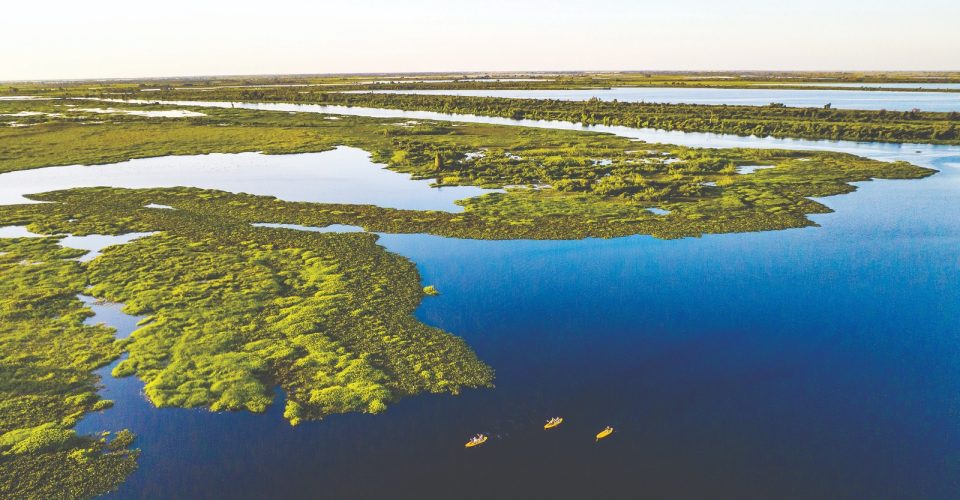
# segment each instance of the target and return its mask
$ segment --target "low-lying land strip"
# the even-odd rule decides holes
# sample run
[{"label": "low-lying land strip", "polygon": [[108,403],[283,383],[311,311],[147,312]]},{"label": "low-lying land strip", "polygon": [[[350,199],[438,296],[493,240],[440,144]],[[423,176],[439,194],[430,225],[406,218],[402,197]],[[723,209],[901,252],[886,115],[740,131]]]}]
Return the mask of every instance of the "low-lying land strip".
[{"label": "low-lying land strip", "polygon": [[340,90],[391,89],[576,89],[626,87],[713,88],[822,90],[913,91],[920,89],[930,92],[960,92],[960,88],[952,88],[952,84],[960,84],[960,72],[778,72],[760,71],[732,72],[615,72],[434,73],[414,74],[325,75],[278,75],[168,78],[138,81],[120,80],[92,81],[20,82],[0,83],[0,95],[23,95],[32,93],[83,96],[92,91],[118,93],[137,93],[144,96],[160,91],[179,90],[207,91],[242,88],[251,89],[292,88],[298,91],[315,89]]},{"label": "low-lying land strip", "polygon": [[582,101],[400,94],[342,93],[310,93],[293,96],[281,92],[239,91],[233,96],[235,100],[313,102],[322,104],[373,107],[469,114],[519,119],[568,121],[592,125],[616,125],[640,128],[731,134],[745,136],[909,143],[960,144],[960,112],[884,111],[786,107],[782,105],[748,106],[642,103],[595,100]]}]

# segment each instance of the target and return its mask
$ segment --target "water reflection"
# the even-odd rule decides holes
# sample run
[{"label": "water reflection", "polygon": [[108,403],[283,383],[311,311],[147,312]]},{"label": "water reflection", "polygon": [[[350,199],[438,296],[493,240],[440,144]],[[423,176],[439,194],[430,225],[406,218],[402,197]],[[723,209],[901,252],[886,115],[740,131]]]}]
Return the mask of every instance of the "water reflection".
[{"label": "water reflection", "polygon": [[332,233],[364,232],[364,228],[355,225],[333,224],[323,227],[307,226],[296,224],[272,223],[252,223],[253,226],[261,227],[280,228],[311,232]]},{"label": "water reflection", "polygon": [[105,324],[105,325],[116,329],[115,337],[119,339],[125,339],[136,329],[139,322],[146,318],[146,316],[128,315],[122,311],[124,305],[119,303],[104,301],[88,295],[81,294],[77,297],[94,312],[94,316],[88,317],[83,323],[87,325]]}]

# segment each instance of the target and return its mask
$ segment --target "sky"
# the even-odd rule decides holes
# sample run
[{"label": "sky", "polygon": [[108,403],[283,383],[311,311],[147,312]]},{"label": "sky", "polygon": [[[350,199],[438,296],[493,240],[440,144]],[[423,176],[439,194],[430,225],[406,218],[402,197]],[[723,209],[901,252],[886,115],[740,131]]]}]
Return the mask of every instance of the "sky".
[{"label": "sky", "polygon": [[338,1],[312,0],[164,0],[149,2],[138,0],[49,0],[6,3],[0,10],[0,80],[162,77],[166,76],[335,73],[596,70],[960,70],[960,1],[956,0],[722,0],[588,0],[514,1],[362,0]]}]

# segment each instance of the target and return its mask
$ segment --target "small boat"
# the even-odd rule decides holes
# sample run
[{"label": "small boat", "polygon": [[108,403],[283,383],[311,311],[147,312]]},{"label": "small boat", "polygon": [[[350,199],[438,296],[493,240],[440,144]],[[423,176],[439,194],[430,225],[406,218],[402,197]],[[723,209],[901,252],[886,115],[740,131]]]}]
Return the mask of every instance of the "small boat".
[{"label": "small boat", "polygon": [[556,417],[549,419],[544,426],[545,431],[546,430],[554,428],[558,426],[563,422],[563,418],[561,417]]},{"label": "small boat", "polygon": [[488,438],[482,434],[478,434],[470,439],[465,445],[466,448],[476,447],[486,442]]},{"label": "small boat", "polygon": [[606,427],[606,428],[596,435],[596,440],[597,442],[602,439],[606,438],[614,432],[613,428],[609,426]]}]

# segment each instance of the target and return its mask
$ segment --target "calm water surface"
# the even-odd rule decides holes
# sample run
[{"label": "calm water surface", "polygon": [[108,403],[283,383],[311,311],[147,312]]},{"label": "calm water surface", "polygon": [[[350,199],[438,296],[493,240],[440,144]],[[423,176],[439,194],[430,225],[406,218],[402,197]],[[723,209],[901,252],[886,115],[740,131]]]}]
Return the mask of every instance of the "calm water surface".
[{"label": "calm water surface", "polygon": [[[436,285],[442,295],[426,298],[415,314],[423,321],[462,336],[497,373],[496,389],[468,391],[460,396],[427,395],[405,399],[381,415],[341,415],[291,428],[282,418],[282,393],[266,415],[151,408],[137,379],[112,379],[104,367],[104,397],[118,401],[113,409],[88,416],[78,427],[83,432],[130,427],[143,451],[140,468],[111,498],[716,498],[954,498],[960,486],[960,236],[960,148],[949,147],[767,140],[688,133],[685,140],[707,146],[755,144],[841,150],[887,160],[906,159],[942,172],[920,181],[861,182],[857,193],[822,200],[837,211],[814,217],[822,227],[665,241],[643,236],[562,242],[457,240],[421,235],[381,235],[380,244],[415,261],[426,284]],[[480,449],[464,450],[462,442],[479,431],[492,439]],[[566,418],[561,428],[544,433],[542,423],[555,414]],[[617,428],[612,437],[596,445],[592,436],[607,424]]]},{"label": "calm water surface", "polygon": [[[495,191],[472,187],[449,186],[433,189],[429,180],[412,180],[409,175],[386,170],[383,165],[371,162],[369,153],[355,148],[339,147],[328,152],[280,155],[265,155],[258,153],[216,154],[185,156],[172,156],[138,159],[107,165],[87,166],[76,165],[25,170],[0,174],[0,205],[30,202],[23,195],[71,188],[104,186],[124,188],[138,188],[183,186],[271,196],[290,201],[366,204],[375,204],[392,208],[459,212],[464,210],[453,201]],[[163,209],[161,205],[152,204],[154,208]]]},{"label": "calm water surface", "polygon": [[605,89],[547,89],[525,90],[474,89],[426,90],[396,90],[352,91],[352,93],[382,93],[405,94],[447,95],[565,100],[582,101],[595,97],[607,101],[616,100],[627,102],[751,105],[763,105],[778,103],[793,107],[821,107],[829,103],[835,108],[848,109],[907,111],[916,108],[927,111],[960,111],[960,93],[892,91],[876,91],[801,89],[767,89],[628,87]]},{"label": "calm water surface", "polygon": [[340,233],[359,232],[365,232],[362,227],[353,225],[335,224],[331,224],[327,226],[320,227],[314,226],[306,226],[297,224],[275,223],[253,223],[252,226],[262,227],[281,228],[312,232],[319,232],[323,233],[330,232]]}]

